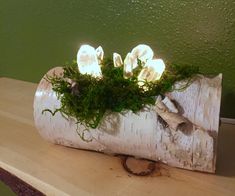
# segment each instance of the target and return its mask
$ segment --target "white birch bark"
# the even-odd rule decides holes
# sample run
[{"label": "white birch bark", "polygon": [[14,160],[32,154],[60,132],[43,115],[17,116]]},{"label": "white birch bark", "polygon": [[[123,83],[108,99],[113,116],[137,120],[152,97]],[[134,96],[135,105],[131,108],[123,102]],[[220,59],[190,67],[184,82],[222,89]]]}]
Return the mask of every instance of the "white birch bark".
[{"label": "white birch bark", "polygon": [[[53,143],[81,149],[87,149],[105,153],[118,154],[125,154],[162,162],[175,167],[208,172],[215,172],[216,153],[216,148],[219,125],[219,117],[221,94],[221,89],[222,73],[213,78],[200,76],[183,91],[175,91],[167,94],[168,100],[166,99],[159,102],[164,108],[164,112],[155,107],[146,108],[137,114],[128,111],[125,115],[112,113],[106,117],[97,129],[87,130],[85,127],[76,125],[73,119],[66,120],[59,112],[53,117],[49,112],[41,113],[46,108],[53,110],[60,107],[60,103],[52,89],[51,85],[44,79],[41,80],[35,93],[34,106],[34,114],[35,124],[43,138]],[[62,69],[59,67],[49,70],[48,75],[53,73],[62,74]],[[170,126],[166,127],[159,120],[159,116]],[[84,142],[79,135],[84,134],[85,140],[92,140],[89,142]],[[182,82],[176,84],[177,88],[182,87]],[[190,125],[185,127],[183,125]]]}]

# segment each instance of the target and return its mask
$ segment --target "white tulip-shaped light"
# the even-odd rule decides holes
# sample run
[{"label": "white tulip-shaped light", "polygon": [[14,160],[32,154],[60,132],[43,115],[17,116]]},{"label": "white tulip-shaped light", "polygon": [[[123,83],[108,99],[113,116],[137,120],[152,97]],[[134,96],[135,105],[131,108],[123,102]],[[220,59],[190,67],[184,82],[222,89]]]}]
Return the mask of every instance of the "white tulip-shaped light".
[{"label": "white tulip-shaped light", "polygon": [[137,59],[139,59],[143,64],[142,64],[144,67],[146,62],[153,59],[154,54],[152,49],[147,45],[143,44],[139,44],[139,45],[132,49],[133,50],[129,53],[127,55],[124,61],[124,78],[128,78],[132,76],[133,74],[133,70],[138,66],[138,62]]},{"label": "white tulip-shaped light", "polygon": [[98,62],[97,53],[95,49],[92,46],[88,45],[82,45],[78,51],[77,56],[77,61],[79,72],[82,74],[86,74],[91,75],[94,77],[98,77],[98,78],[102,77],[102,74],[101,69]]},{"label": "white tulip-shaped light", "polygon": [[132,76],[133,74],[132,70],[133,72],[133,68],[134,69],[138,66],[137,62],[137,58],[136,57],[135,59],[131,53],[128,53],[124,61],[124,78],[128,78]]},{"label": "white tulip-shaped light", "polygon": [[104,55],[104,51],[102,47],[100,45],[96,50],[96,52],[99,64],[103,61]]},{"label": "white tulip-shaped light", "polygon": [[123,64],[122,58],[121,55],[120,55],[117,53],[113,53],[113,59],[114,67],[121,67]]},{"label": "white tulip-shaped light", "polygon": [[165,69],[165,65],[162,59],[155,59],[153,60],[148,60],[145,65],[145,66],[141,71],[138,76],[138,83],[140,86],[144,85],[145,80],[146,81],[149,82],[153,82],[160,79]]},{"label": "white tulip-shaped light", "polygon": [[137,58],[143,62],[145,63],[148,61],[146,60],[151,60],[153,58],[154,54],[153,50],[147,45],[143,44],[139,44],[139,45],[132,49],[131,53],[133,57],[137,59]]}]

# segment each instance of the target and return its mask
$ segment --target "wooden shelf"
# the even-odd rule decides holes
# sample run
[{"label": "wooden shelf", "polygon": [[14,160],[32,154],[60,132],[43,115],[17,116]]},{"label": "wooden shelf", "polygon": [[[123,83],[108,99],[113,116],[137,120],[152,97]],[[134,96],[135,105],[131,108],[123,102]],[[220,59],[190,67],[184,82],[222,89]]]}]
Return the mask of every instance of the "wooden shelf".
[{"label": "wooden shelf", "polygon": [[5,78],[0,78],[0,167],[12,173],[34,187],[47,195],[142,195],[215,195],[235,195],[235,126],[224,124],[221,127],[219,139],[219,148],[217,166],[217,174],[215,175],[188,171],[175,168],[171,168],[165,165],[160,165],[161,177],[157,174],[150,177],[142,177],[132,176],[124,171],[119,158],[105,155],[99,153],[69,148],[52,144],[42,139],[34,126],[33,115],[33,99],[37,84]]}]

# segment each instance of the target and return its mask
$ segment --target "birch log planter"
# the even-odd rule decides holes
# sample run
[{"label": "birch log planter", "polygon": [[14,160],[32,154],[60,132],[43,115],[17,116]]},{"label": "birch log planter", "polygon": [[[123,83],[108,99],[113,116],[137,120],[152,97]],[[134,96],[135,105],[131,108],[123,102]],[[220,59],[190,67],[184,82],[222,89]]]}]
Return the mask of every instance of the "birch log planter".
[{"label": "birch log planter", "polygon": [[[171,166],[187,169],[215,173],[216,154],[219,126],[219,118],[221,94],[222,86],[221,88],[222,74],[219,74],[217,77],[209,78],[201,75],[191,84],[185,89],[181,91],[176,91],[166,94],[165,98],[157,98],[155,107],[151,106],[136,114],[129,112],[125,114],[114,113],[107,115],[98,128],[89,130],[85,127],[76,124],[74,119],[66,119],[58,112],[53,116],[48,112],[42,113],[43,110],[48,108],[53,111],[60,106],[60,102],[52,88],[51,84],[43,78],[39,84],[35,95],[34,104],[34,117],[36,126],[43,138],[53,143],[80,149],[87,149],[106,153],[131,155],[137,157],[163,162]],[[58,74],[62,74],[63,70],[60,66],[48,71],[47,75]],[[183,82],[180,82],[175,85],[180,88]],[[85,139],[88,141],[81,140],[81,134]]]}]

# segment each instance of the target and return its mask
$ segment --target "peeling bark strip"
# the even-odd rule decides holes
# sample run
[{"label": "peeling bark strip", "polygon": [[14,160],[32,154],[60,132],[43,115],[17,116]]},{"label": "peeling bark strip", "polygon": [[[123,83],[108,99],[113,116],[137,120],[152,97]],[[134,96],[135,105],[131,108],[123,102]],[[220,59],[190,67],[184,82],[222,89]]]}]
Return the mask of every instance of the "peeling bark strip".
[{"label": "peeling bark strip", "polygon": [[[54,116],[47,112],[42,115],[42,110],[47,108],[53,111],[60,107],[60,103],[52,89],[51,85],[44,79],[41,80],[36,91],[34,103],[34,117],[36,126],[42,136],[49,141],[54,143],[81,149],[87,149],[112,154],[124,154],[162,162],[172,166],[186,169],[215,173],[216,152],[216,148],[219,125],[219,118],[221,94],[221,88],[222,74],[220,74],[213,78],[208,78],[201,75],[183,91],[176,91],[166,94],[164,100],[158,99],[155,107],[146,108],[137,114],[128,111],[125,115],[117,114],[113,114],[105,119],[97,129],[87,130],[85,127],[76,125],[73,119],[66,120],[59,112]],[[50,76],[52,73],[61,74],[63,68],[57,67],[47,72]],[[91,142],[82,141],[78,133],[83,134],[85,140],[91,140]],[[180,82],[175,85],[178,90],[185,82]],[[163,120],[165,125],[163,126]]]}]

